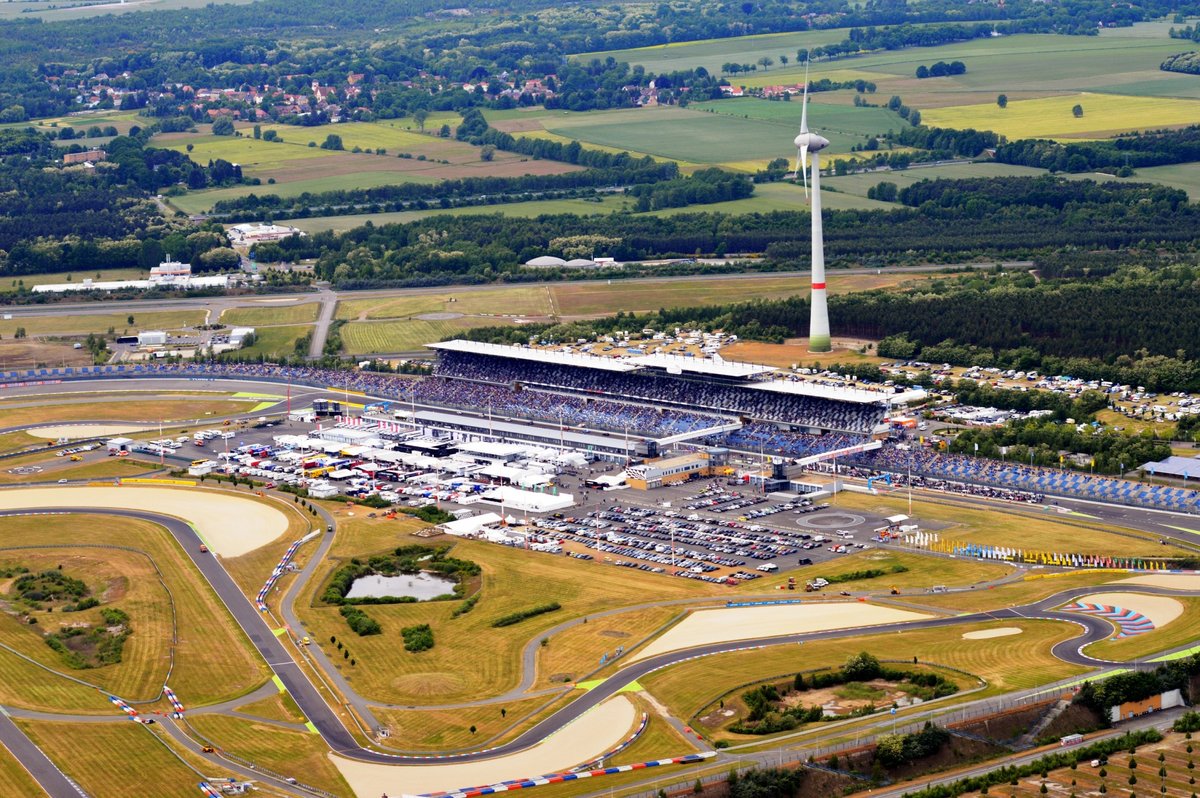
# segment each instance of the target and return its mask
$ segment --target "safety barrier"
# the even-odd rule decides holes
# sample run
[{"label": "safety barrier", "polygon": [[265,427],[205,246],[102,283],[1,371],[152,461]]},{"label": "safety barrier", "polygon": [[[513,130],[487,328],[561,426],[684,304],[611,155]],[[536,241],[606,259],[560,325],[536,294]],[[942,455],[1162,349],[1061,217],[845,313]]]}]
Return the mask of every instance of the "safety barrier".
[{"label": "safety barrier", "polygon": [[788,605],[801,604],[805,602],[801,599],[780,599],[778,600],[746,601],[736,602],[738,601],[728,601],[724,604],[726,608],[748,607],[759,606]]},{"label": "safety barrier", "polygon": [[120,484],[138,484],[161,485],[190,486],[196,486],[197,482],[192,480],[166,479],[160,478],[124,478],[120,480]]},{"label": "safety barrier", "polygon": [[123,700],[115,696],[109,695],[109,700],[130,718],[128,719],[145,724],[150,722],[140,717],[139,712]]},{"label": "safety barrier", "polygon": [[182,719],[185,708],[172,689],[168,686],[164,684],[163,692],[170,702],[172,706],[173,710],[171,717],[175,719]]},{"label": "safety barrier", "polygon": [[711,751],[664,759],[574,773],[566,773],[552,774],[535,778],[508,781],[483,787],[466,788],[454,791],[426,794],[425,798],[475,798],[486,795],[547,785],[556,784],[650,768],[680,764],[693,764],[715,756],[717,752]]},{"label": "safety barrier", "polygon": [[202,794],[208,798],[222,798],[219,792],[207,782],[199,782],[198,786]]},{"label": "safety barrier", "polygon": [[283,573],[295,552],[304,541],[311,538],[307,536],[292,543],[271,573],[263,587],[256,596],[256,605],[260,612],[267,612],[268,608],[266,603],[266,599],[270,591]]}]

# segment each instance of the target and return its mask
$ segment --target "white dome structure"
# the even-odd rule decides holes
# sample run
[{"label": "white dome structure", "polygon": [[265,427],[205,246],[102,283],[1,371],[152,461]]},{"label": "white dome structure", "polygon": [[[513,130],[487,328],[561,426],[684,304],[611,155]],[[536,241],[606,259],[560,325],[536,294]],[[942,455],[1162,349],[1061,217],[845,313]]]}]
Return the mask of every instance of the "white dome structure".
[{"label": "white dome structure", "polygon": [[595,261],[588,259],[578,258],[580,259],[573,259],[565,263],[565,266],[573,268],[592,268],[597,265]]},{"label": "white dome structure", "polygon": [[529,267],[540,268],[561,267],[566,265],[566,261],[560,258],[553,256],[541,256],[532,259],[526,262],[525,266]]}]

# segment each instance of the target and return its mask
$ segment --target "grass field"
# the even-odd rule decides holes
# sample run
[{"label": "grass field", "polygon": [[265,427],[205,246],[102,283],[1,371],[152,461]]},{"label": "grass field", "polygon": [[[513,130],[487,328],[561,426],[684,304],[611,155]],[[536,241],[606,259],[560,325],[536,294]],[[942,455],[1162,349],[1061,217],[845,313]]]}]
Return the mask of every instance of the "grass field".
[{"label": "grass field", "polygon": [[228,751],[266,768],[338,795],[351,795],[350,788],[328,757],[328,748],[320,736],[306,731],[300,732],[242,718],[219,715],[196,715],[189,718],[189,725],[214,742],[222,751]]},{"label": "grass field", "polygon": [[[988,510],[926,501],[919,498],[913,502],[913,516],[918,519],[936,520],[953,525],[938,532],[943,541],[959,541],[1010,546],[1037,550],[1120,556],[1163,556],[1174,552],[1161,546],[1157,537],[1132,537],[1105,531],[1085,519],[1070,519],[1089,523],[1088,527],[1056,520],[1060,515],[1047,513],[1036,515],[1027,512]],[[907,499],[901,495],[879,496],[843,492],[834,501],[835,506],[851,509],[856,508],[890,515],[899,512],[907,512]]]},{"label": "grass field", "polygon": [[[95,683],[110,684],[127,700],[146,700],[158,696],[169,662],[166,658],[170,636],[170,606],[144,556],[110,549],[70,549],[80,543],[130,547],[145,553],[158,567],[171,591],[179,635],[171,684],[183,701],[193,706],[230,699],[264,682],[267,671],[206,583],[199,578],[189,560],[163,528],[141,521],[79,514],[59,516],[51,526],[36,516],[7,519],[0,533],[0,547],[20,546],[35,538],[39,545],[64,545],[58,556],[65,565],[74,557],[99,574],[105,573],[103,560],[111,561],[116,572],[108,590],[111,603],[129,610],[135,625],[121,664],[83,671],[65,669],[58,658],[40,639],[5,614],[0,620],[0,633],[7,644],[49,667]],[[7,653],[3,655],[6,678],[0,681],[5,703],[33,708],[104,714],[113,711],[104,696],[49,674]],[[28,557],[23,552],[4,552],[6,562]]]},{"label": "grass field", "polygon": [[[316,147],[296,146],[286,142],[267,142],[247,136],[238,137],[228,136],[195,135],[176,138],[164,137],[163,141],[155,145],[187,153],[190,158],[198,163],[205,163],[209,160],[223,159],[240,165],[247,176],[266,176],[292,162],[337,157],[338,153]],[[305,136],[305,141],[318,133],[312,128]],[[186,149],[189,145],[193,148],[190,152]],[[259,186],[259,190],[271,188]]]},{"label": "grass field", "polygon": [[[826,353],[811,353],[805,339],[794,339],[784,344],[770,344],[741,341],[722,349],[722,355],[728,359],[739,360],[787,368],[794,364],[813,366],[831,365],[835,363],[861,363],[878,364],[886,360],[860,351],[864,343],[834,339],[832,352]],[[836,293],[834,276],[830,281],[830,291]]]},{"label": "grass field", "polygon": [[[102,15],[147,10],[166,10],[201,7],[207,4],[204,0],[134,0],[123,2],[108,2],[88,4],[62,4],[45,0],[17,0],[17,2],[0,5],[0,18],[15,18],[19,19],[40,18],[47,21],[84,18]],[[254,0],[227,0],[231,4],[244,4]]]},{"label": "grass field", "polygon": [[[822,189],[834,189],[839,197],[851,195],[865,199],[869,188],[886,181],[896,184],[900,189],[922,180],[980,178],[1016,176],[1037,176],[1046,174],[1044,170],[1021,166],[986,162],[958,164],[913,168],[883,172],[874,172],[834,177],[822,178]],[[875,206],[883,205],[898,208],[898,203],[875,203]],[[822,193],[823,201],[828,199],[833,193]]]},{"label": "grass field", "polygon": [[[899,130],[910,126],[908,122],[896,113],[884,107],[872,108],[818,102],[819,94],[809,104],[809,119],[821,119],[821,130],[823,135],[834,132],[861,137],[884,134],[889,130]],[[749,97],[728,99],[690,104],[689,109],[703,111],[735,117],[743,117],[774,122],[798,128],[802,105],[799,99],[790,102],[776,101]]]},{"label": "grass field", "polygon": [[204,769],[199,771],[181,761],[151,727],[123,720],[107,724],[86,724],[20,720],[16,723],[52,760],[93,798],[126,798],[130,795],[152,795],[156,798],[193,798],[198,793],[196,784],[205,776],[234,776],[232,772],[195,760],[195,765],[202,765]]},{"label": "grass field", "polygon": [[306,179],[300,179],[261,185],[242,185],[189,192],[180,196],[170,197],[170,203],[188,214],[199,214],[211,209],[215,203],[244,197],[252,194],[260,196],[274,194],[284,198],[296,197],[307,192],[312,194],[333,191],[364,189],[401,183],[433,183],[435,179],[427,176],[396,171],[384,171],[368,172],[363,171]]},{"label": "grass field", "polygon": [[964,632],[1015,624],[994,622],[880,635],[865,635],[852,638],[809,642],[800,647],[780,646],[718,655],[685,662],[640,678],[640,683],[679,717],[686,720],[724,693],[742,684],[811,668],[840,666],[849,657],[864,650],[886,659],[909,659],[917,655],[923,662],[959,668],[989,681],[989,695],[1030,687],[1083,672],[1083,668],[1063,663],[1050,655],[1051,646],[1078,633],[1072,624],[1032,620],[1019,623],[1024,631],[1019,635],[976,640],[963,640]]},{"label": "grass field", "polygon": [[45,447],[47,443],[45,439],[34,436],[22,431],[18,431],[0,434],[0,453],[6,453],[33,447]]},{"label": "grass field", "polygon": [[[496,695],[517,684],[521,646],[545,630],[564,621],[606,609],[644,602],[649,597],[668,599],[712,595],[716,588],[687,580],[676,580],[559,557],[544,556],[470,540],[456,542],[452,555],[477,562],[483,570],[480,599],[472,611],[453,620],[450,616],[460,601],[370,606],[366,611],[383,625],[383,635],[359,638],[352,634],[334,607],[309,606],[331,570],[344,558],[379,552],[414,539],[404,534],[413,524],[357,517],[339,523],[337,538],[328,561],[323,563],[295,606],[311,635],[325,649],[332,634],[345,643],[358,666],[352,667],[337,657],[341,672],[360,693],[374,700],[411,704],[452,702]],[[397,642],[400,627],[429,622],[436,638],[435,648],[419,654],[407,653]],[[498,629],[491,626],[491,620],[513,609],[545,601],[559,601],[563,609],[532,618],[512,627]],[[529,580],[536,573],[536,596],[530,594]]]},{"label": "grass field", "polygon": [[371,322],[350,322],[341,329],[344,352],[352,355],[420,351],[426,343],[438,341],[474,327],[506,324],[506,319],[474,317],[463,317],[455,319],[430,321],[417,319],[407,320]]},{"label": "grass field", "polygon": [[[1112,94],[1081,93],[1055,97],[1012,101],[1002,110],[995,102],[930,109],[923,113],[923,121],[930,126],[949,128],[970,128],[994,131],[1014,140],[1020,138],[1083,139],[1107,138],[1118,133],[1194,124],[1200,116],[1200,101],[1165,97],[1141,97]],[[1072,109],[1078,103],[1084,112],[1080,117],[1073,116]]]},{"label": "grass field", "polygon": [[225,416],[248,412],[258,403],[253,401],[218,399],[188,399],[141,400],[98,402],[53,405],[49,404],[20,407],[0,407],[0,426],[12,426],[63,421],[139,420],[152,422],[156,420],[170,421],[200,418],[206,415]]},{"label": "grass field", "polygon": [[550,709],[542,710],[554,696],[538,696],[499,704],[489,704],[445,710],[415,710],[387,708],[374,708],[373,713],[390,731],[389,745],[404,750],[448,751],[477,748],[494,745],[514,736],[537,721],[561,707],[564,703],[558,700]]},{"label": "grass field", "polygon": [[450,291],[443,293],[426,293],[404,296],[339,301],[335,315],[336,319],[355,320],[395,319],[424,314],[450,312],[468,315],[551,315],[554,311],[550,298],[553,288],[539,287],[514,287],[484,290]]},{"label": "grass field", "polygon": [[275,720],[292,723],[305,723],[305,717],[292,697],[286,693],[280,693],[258,701],[236,707],[236,711],[270,720]]},{"label": "grass field", "polygon": [[[312,325],[303,324],[266,327],[257,327],[255,333],[256,339],[253,345],[239,350],[239,354],[253,356],[260,354],[273,358],[277,356],[293,356],[295,352],[295,342],[312,329]],[[307,349],[302,353],[307,355]]]},{"label": "grass field", "polygon": [[[998,579],[1013,571],[1012,567],[970,559],[954,559],[890,550],[872,549],[845,556],[833,561],[804,568],[790,573],[800,582],[817,577],[831,578],[854,571],[873,569],[890,569],[895,566],[906,567],[908,571],[874,578],[834,584],[826,592],[833,593],[843,590],[855,592],[864,591],[886,594],[891,587],[922,590],[938,585],[968,586]],[[764,579],[755,580],[755,590],[767,590],[786,583],[787,575],[774,575]]]},{"label": "grass field", "polygon": [[299,304],[293,304],[273,306],[265,303],[255,307],[242,307],[226,309],[221,315],[220,322],[229,326],[265,326],[310,323],[316,321],[321,305],[315,301]]},{"label": "grass field", "polygon": [[[128,313],[62,315],[50,313],[44,315],[15,317],[9,320],[0,320],[0,335],[7,339],[13,337],[18,327],[24,328],[29,336],[52,333],[71,334],[103,333],[110,327],[119,333],[142,330],[167,330],[195,326],[203,323],[205,315],[203,310],[171,311],[140,311],[133,309]],[[134,324],[128,322],[128,315],[134,315]]]},{"label": "grass field", "polygon": [[0,794],[16,796],[43,796],[47,795],[23,766],[6,748],[0,747]]},{"label": "grass field", "polygon": [[641,640],[684,611],[684,607],[654,607],[629,611],[595,619],[586,624],[579,624],[554,636],[546,647],[539,650],[535,688],[550,687],[572,681],[579,681],[598,667],[601,655],[612,654],[619,644],[629,650]]},{"label": "grass field", "polygon": [[81,480],[86,479],[106,479],[116,477],[136,476],[159,467],[157,463],[152,465],[142,462],[126,459],[104,459],[97,462],[76,465],[62,458],[52,457],[42,460],[29,460],[20,457],[22,466],[34,463],[45,464],[46,471],[26,475],[10,473],[10,469],[16,466],[15,460],[5,463],[5,469],[0,471],[0,484],[10,484],[45,481],[53,479]]},{"label": "grass field", "polygon": [[1196,613],[1200,611],[1200,598],[1192,597],[1174,597],[1184,605],[1184,613],[1167,625],[1150,632],[1123,638],[1114,638],[1091,644],[1085,649],[1088,655],[1116,661],[1129,661],[1138,659],[1170,649],[1195,643],[1196,631],[1194,624],[1189,620],[1197,617]]}]

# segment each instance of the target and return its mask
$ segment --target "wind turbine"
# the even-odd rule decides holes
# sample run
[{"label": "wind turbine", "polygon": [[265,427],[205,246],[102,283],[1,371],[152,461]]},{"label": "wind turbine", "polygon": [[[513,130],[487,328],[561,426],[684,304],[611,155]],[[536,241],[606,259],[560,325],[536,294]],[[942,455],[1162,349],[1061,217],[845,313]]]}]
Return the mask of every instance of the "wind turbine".
[{"label": "wind turbine", "polygon": [[809,347],[809,352],[828,352],[832,349],[828,318],[823,246],[823,234],[819,179],[819,151],[828,146],[829,140],[808,130],[807,117],[808,89],[808,68],[806,64],[800,132],[794,139],[797,150],[797,171],[801,176],[808,196],[807,160],[810,152],[812,163],[811,226],[811,297]]}]

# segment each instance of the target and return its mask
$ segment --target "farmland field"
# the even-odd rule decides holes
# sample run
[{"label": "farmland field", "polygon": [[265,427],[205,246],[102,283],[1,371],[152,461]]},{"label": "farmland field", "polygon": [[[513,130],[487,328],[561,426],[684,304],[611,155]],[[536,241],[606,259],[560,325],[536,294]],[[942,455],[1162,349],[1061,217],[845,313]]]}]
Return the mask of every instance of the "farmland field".
[{"label": "farmland field", "polygon": [[[1012,101],[1002,110],[995,102],[930,109],[923,114],[924,123],[937,127],[990,130],[1012,139],[1025,138],[1084,139],[1106,138],[1118,133],[1195,124],[1200,117],[1200,100],[1127,96],[1112,94],[1081,93],[1054,97]],[[1077,104],[1083,108],[1083,115],[1075,118],[1071,109]]]},{"label": "farmland field", "polygon": [[609,213],[631,208],[633,203],[623,195],[611,194],[595,200],[585,199],[558,199],[463,207],[446,210],[438,209],[338,216],[299,218],[281,221],[311,234],[327,230],[337,233],[359,227],[370,221],[376,225],[403,223],[440,215],[454,216],[495,214],[530,218],[550,214],[571,214],[588,215],[600,213]]},{"label": "farmland field", "polygon": [[[821,133],[838,132],[853,136],[865,137],[910,127],[909,123],[896,113],[886,108],[868,108],[826,103],[814,99],[809,102],[809,119],[814,120],[821,119]],[[689,109],[736,117],[745,116],[750,118],[782,123],[798,130],[802,106],[799,98],[790,102],[774,101],[748,97],[689,104]]]},{"label": "farmland field", "polygon": [[236,199],[254,194],[260,196],[272,194],[287,198],[296,197],[307,192],[312,193],[371,188],[402,183],[429,183],[436,182],[434,178],[423,175],[396,171],[378,171],[374,172],[357,172],[310,179],[300,179],[268,185],[242,185],[189,192],[179,196],[170,198],[170,203],[189,214],[201,213],[211,208],[216,202]]}]

